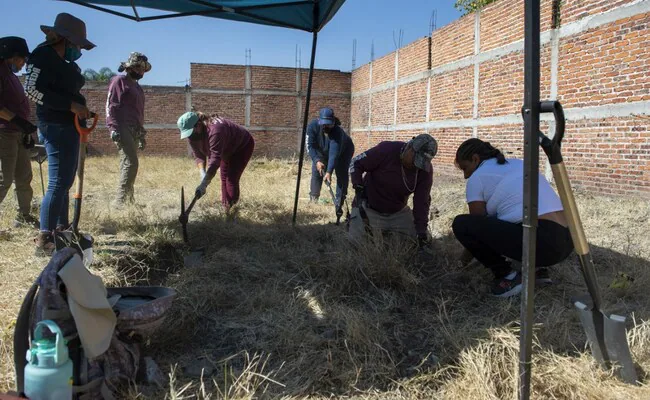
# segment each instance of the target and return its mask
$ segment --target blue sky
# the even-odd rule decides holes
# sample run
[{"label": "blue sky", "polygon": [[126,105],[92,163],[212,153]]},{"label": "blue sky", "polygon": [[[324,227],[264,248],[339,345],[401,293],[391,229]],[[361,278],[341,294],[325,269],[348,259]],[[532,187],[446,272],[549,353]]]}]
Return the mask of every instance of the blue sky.
[{"label": "blue sky", "polygon": [[[251,48],[253,65],[295,66],[296,44],[301,50],[302,66],[308,66],[311,41],[311,35],[305,32],[253,24],[237,23],[207,17],[186,17],[175,19],[138,23],[65,2],[53,0],[26,0],[16,1],[2,0],[2,21],[0,36],[14,35],[24,37],[32,49],[44,39],[39,25],[52,25],[58,12],[68,12],[84,20],[87,25],[89,39],[98,46],[91,51],[85,52],[79,63],[82,69],[109,67],[115,71],[120,62],[133,50],[147,54],[154,68],[143,80],[143,84],[182,85],[189,76],[190,62],[245,64],[245,49]],[[432,10],[437,9],[437,26],[441,27],[461,16],[453,7],[454,0],[348,0],[333,19],[320,33],[316,63],[316,67],[349,71],[352,64],[352,40],[357,39],[357,66],[370,61],[371,42],[374,40],[376,58],[394,50],[393,32],[403,29],[403,45],[427,35]]]}]

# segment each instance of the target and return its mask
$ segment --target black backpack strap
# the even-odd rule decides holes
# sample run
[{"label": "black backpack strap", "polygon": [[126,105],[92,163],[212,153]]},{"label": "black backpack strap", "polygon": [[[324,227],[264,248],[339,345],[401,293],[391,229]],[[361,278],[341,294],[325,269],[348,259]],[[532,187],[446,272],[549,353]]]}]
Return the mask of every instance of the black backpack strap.
[{"label": "black backpack strap", "polygon": [[26,355],[30,345],[30,319],[32,307],[39,287],[38,281],[31,286],[24,299],[17,317],[14,334],[14,361],[16,378],[17,392],[21,395],[24,391],[24,370],[27,364]]}]

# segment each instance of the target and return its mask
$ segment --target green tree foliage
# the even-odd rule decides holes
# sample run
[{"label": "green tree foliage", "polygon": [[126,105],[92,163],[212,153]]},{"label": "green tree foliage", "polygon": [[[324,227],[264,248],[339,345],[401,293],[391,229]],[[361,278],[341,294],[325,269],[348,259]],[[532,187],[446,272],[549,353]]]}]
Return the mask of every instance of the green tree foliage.
[{"label": "green tree foliage", "polygon": [[463,13],[463,15],[466,15],[476,11],[491,3],[497,0],[456,0],[454,7]]},{"label": "green tree foliage", "polygon": [[84,70],[83,75],[87,81],[102,82],[109,82],[112,77],[117,74],[109,68],[106,67],[102,68],[98,72],[92,69],[88,69]]}]

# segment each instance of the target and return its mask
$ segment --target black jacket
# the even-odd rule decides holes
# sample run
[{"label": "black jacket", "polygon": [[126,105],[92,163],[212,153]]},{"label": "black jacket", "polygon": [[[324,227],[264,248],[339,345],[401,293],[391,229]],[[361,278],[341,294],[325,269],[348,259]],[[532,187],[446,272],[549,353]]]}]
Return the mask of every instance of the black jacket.
[{"label": "black jacket", "polygon": [[85,80],[78,65],[73,62],[68,62],[61,58],[50,45],[39,45],[28,58],[27,75],[25,81],[25,90],[29,99],[36,103],[36,113],[39,120],[46,123],[73,123],[74,114],[70,111],[71,103],[76,102],[85,106],[86,100],[79,90],[85,85]]}]

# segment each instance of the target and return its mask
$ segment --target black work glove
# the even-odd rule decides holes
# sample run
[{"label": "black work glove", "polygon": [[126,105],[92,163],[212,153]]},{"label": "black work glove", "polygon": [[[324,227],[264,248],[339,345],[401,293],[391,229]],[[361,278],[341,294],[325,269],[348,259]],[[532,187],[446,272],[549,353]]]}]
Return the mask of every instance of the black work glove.
[{"label": "black work glove", "polygon": [[37,126],[33,124],[29,121],[19,116],[15,116],[10,122],[16,125],[23,133],[27,134],[31,134],[37,131]]},{"label": "black work glove", "polygon": [[33,149],[35,146],[35,142],[31,134],[24,134],[23,137],[23,146],[27,149]]}]

